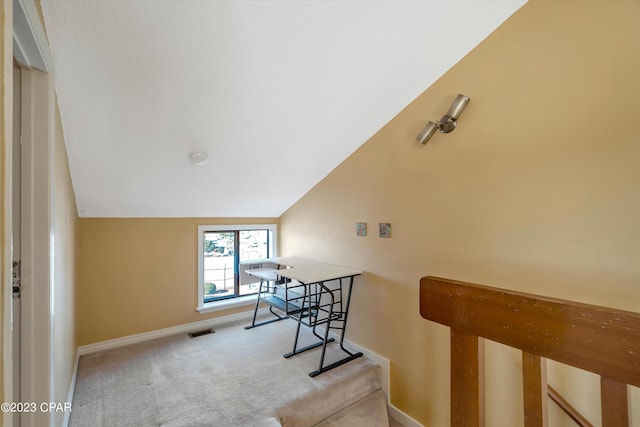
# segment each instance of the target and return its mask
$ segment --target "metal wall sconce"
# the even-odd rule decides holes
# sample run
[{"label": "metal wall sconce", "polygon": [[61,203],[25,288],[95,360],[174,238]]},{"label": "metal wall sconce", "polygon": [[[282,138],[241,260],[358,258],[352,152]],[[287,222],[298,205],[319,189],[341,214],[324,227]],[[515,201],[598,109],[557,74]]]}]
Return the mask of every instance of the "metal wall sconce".
[{"label": "metal wall sconce", "polygon": [[424,146],[438,129],[441,133],[448,133],[452,131],[456,128],[457,120],[470,100],[470,98],[459,93],[447,113],[438,121],[429,121],[420,133],[416,138]]}]

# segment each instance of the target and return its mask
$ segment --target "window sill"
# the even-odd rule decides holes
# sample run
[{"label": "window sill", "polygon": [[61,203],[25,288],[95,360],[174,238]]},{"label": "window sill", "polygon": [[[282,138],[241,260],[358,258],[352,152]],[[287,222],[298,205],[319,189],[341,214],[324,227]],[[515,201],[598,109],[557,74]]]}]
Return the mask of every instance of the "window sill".
[{"label": "window sill", "polygon": [[249,295],[247,296],[239,297],[235,298],[212,302],[206,303],[196,308],[196,312],[197,311],[202,314],[214,312],[239,307],[254,305],[256,301],[257,295]]}]

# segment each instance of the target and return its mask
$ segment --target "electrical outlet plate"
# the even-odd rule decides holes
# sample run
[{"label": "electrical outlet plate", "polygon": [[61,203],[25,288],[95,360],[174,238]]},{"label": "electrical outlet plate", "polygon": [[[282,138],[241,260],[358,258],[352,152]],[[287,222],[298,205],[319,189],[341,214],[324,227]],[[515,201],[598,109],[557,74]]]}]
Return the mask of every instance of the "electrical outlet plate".
[{"label": "electrical outlet plate", "polygon": [[391,224],[389,223],[379,223],[379,237],[382,238],[390,238],[391,236]]}]

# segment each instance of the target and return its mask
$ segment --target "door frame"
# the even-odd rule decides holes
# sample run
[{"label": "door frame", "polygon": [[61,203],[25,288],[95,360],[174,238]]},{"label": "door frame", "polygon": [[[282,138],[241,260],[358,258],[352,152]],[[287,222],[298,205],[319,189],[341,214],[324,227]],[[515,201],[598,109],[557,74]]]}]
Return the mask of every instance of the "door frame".
[{"label": "door frame", "polygon": [[[55,95],[53,77],[53,63],[43,25],[34,0],[12,0],[7,8],[12,15],[13,54],[22,69],[21,98],[22,171],[21,234],[22,283],[21,320],[21,402],[47,402],[52,401],[54,381],[53,357],[54,351],[53,293],[54,289],[53,273],[54,241],[53,203],[55,123]],[[7,374],[13,365],[11,340],[12,324],[3,321],[4,370],[3,381],[5,400],[14,399],[12,377]],[[20,419],[22,427],[53,425],[55,418],[51,413],[36,412],[22,415]],[[12,188],[11,169],[11,145],[5,144],[5,169],[4,174],[5,188]],[[11,230],[11,194],[5,191],[3,205],[5,216],[5,229]],[[2,261],[4,271],[11,270],[11,232],[2,243],[7,254]],[[11,281],[5,281],[5,311],[11,297]],[[12,425],[11,413],[5,413],[4,425]]]},{"label": "door frame", "polygon": [[[0,279],[2,286],[2,359],[3,395],[4,401],[13,402],[13,375],[9,374],[13,367],[13,348],[12,321],[13,315],[11,262],[12,262],[11,242],[13,225],[12,220],[12,170],[11,166],[12,162],[12,131],[13,119],[12,115],[13,105],[13,68],[10,73],[8,63],[12,58],[10,44],[12,29],[7,23],[11,23],[11,16],[13,8],[11,2],[1,2],[0,7],[0,17],[3,25],[0,52],[2,56],[2,69],[3,87],[0,91],[2,95],[2,104],[3,116],[0,121],[4,128],[2,133],[4,163],[0,167],[2,174],[0,180],[3,184],[2,193],[2,224],[0,248],[1,260],[0,271],[2,275]],[[11,414],[3,413],[3,425],[11,425],[13,419]]]}]

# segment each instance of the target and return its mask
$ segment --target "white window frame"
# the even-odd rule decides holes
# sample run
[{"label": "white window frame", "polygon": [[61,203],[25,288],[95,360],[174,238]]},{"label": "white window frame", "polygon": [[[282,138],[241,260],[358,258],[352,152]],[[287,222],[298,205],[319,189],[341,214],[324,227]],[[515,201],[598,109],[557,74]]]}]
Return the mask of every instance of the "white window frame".
[{"label": "white window frame", "polygon": [[270,257],[277,257],[277,234],[277,224],[242,224],[238,225],[198,225],[198,279],[197,283],[198,299],[196,310],[202,314],[237,307],[255,304],[257,295],[249,295],[236,297],[205,303],[204,300],[204,233],[210,231],[214,232],[244,230],[268,230],[270,246],[269,249]]}]

